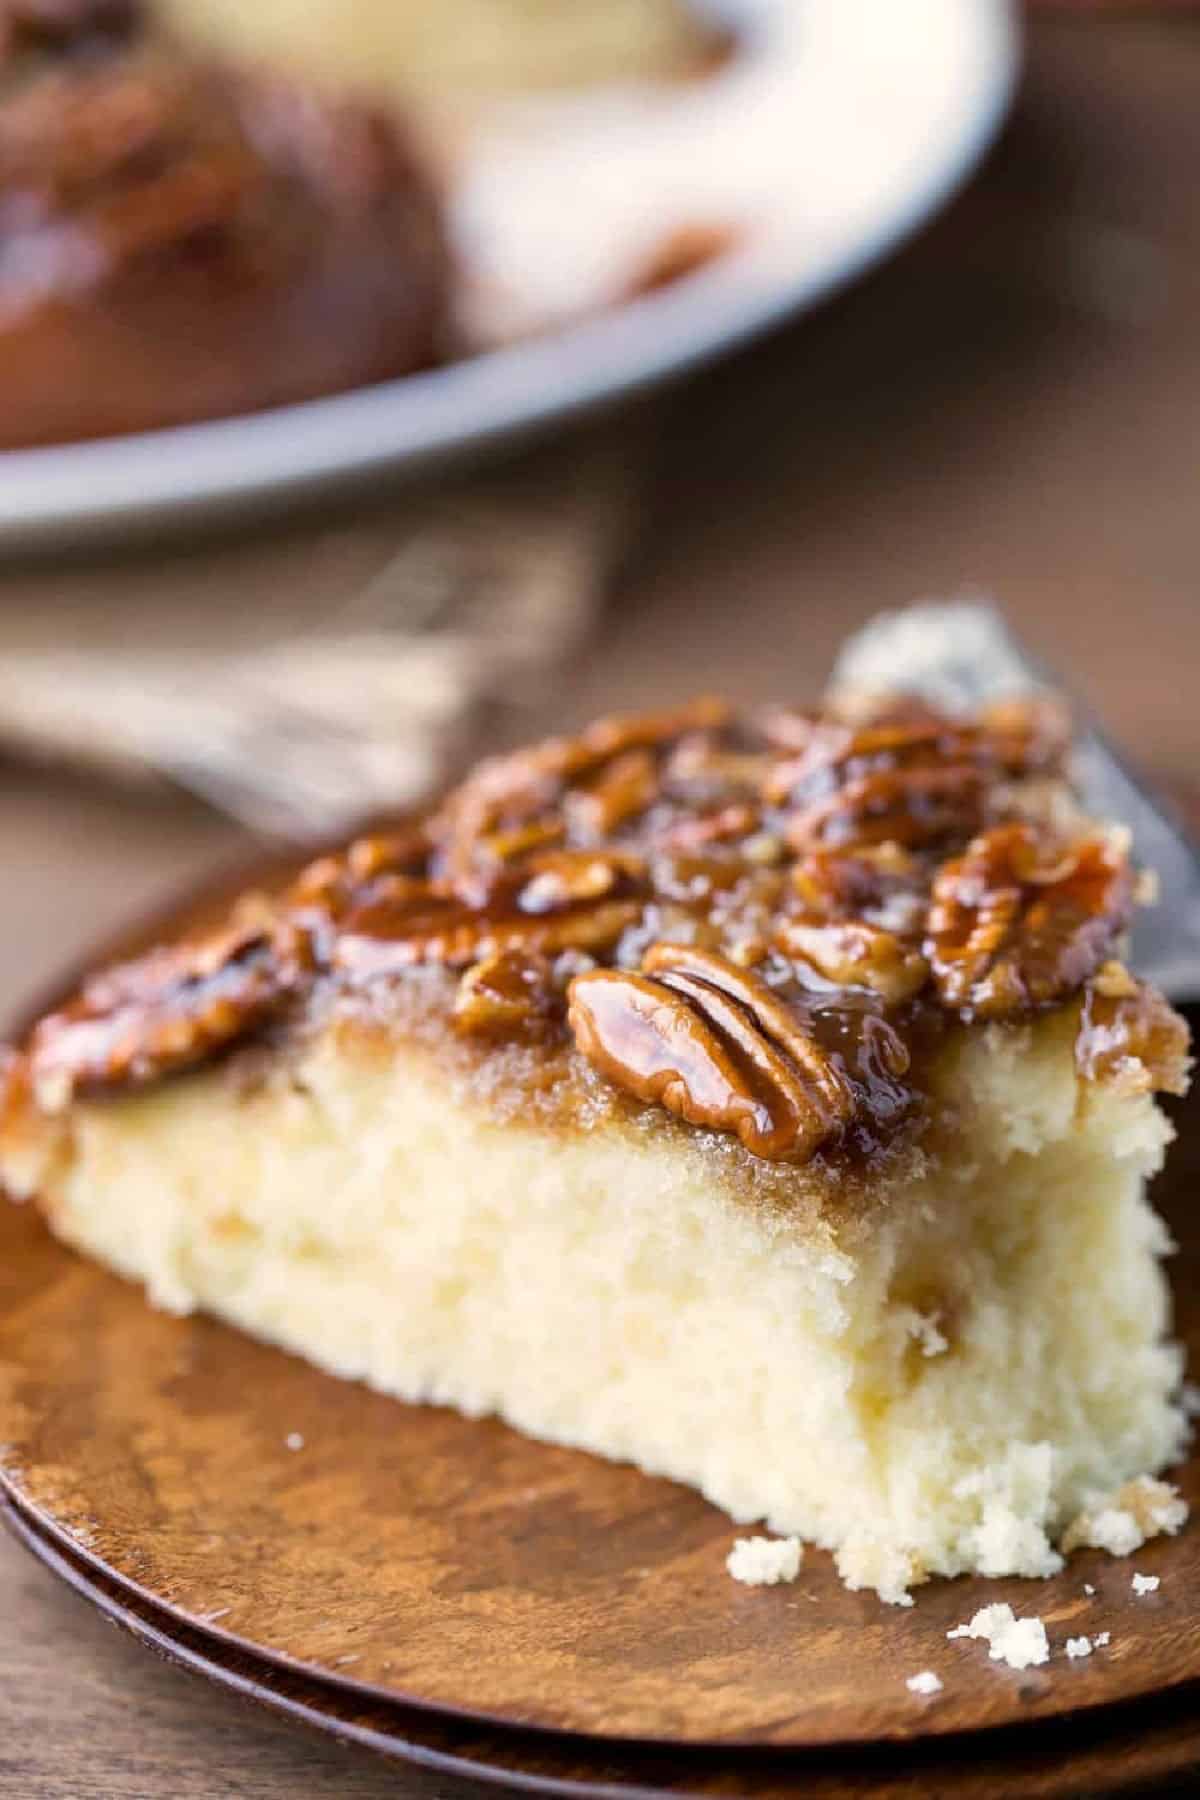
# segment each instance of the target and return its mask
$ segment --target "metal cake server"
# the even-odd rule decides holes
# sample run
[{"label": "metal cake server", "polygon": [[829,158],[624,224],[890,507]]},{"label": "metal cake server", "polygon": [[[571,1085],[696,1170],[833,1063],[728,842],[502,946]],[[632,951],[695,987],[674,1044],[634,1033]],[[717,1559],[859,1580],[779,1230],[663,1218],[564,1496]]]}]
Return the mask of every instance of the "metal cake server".
[{"label": "metal cake server", "polygon": [[953,710],[967,708],[1008,695],[1044,691],[1066,694],[1072,700],[1077,732],[1072,770],[1086,808],[1098,817],[1118,820],[1131,828],[1134,860],[1158,876],[1159,903],[1138,910],[1132,932],[1130,962],[1139,975],[1153,982],[1176,1002],[1200,1001],[1200,853],[1171,806],[1142,782],[1066,686],[1018,644],[997,609],[985,603],[928,604],[879,615],[845,643],[832,672],[831,688],[870,690],[902,689]]}]

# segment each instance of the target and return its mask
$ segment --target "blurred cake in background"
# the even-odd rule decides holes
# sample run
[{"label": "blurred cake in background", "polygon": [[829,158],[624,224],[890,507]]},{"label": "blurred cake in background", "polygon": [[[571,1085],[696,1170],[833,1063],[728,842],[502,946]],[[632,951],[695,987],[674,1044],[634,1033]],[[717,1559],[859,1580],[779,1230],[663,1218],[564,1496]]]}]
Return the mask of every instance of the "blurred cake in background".
[{"label": "blurred cake in background", "polygon": [[470,258],[451,254],[454,203],[473,155],[473,181],[491,153],[482,140],[464,149],[488,103],[516,93],[682,75],[713,66],[726,40],[714,22],[676,0],[259,0],[0,0],[0,448],[66,442],[255,411],[407,374],[506,334],[490,320],[499,302],[467,303]]},{"label": "blurred cake in background", "polygon": [[181,32],[222,51],[283,61],[308,74],[362,88],[411,95],[454,95],[679,76],[703,70],[722,54],[728,35],[713,17],[681,0],[254,0],[160,0],[164,13]]},{"label": "blurred cake in background", "polygon": [[354,100],[328,96],[266,68],[197,55],[162,35],[145,8],[118,0],[25,0],[0,10],[0,392],[0,444],[15,446],[86,438],[236,413],[324,394],[424,367],[439,356],[448,294],[448,263],[434,187],[399,121]]}]

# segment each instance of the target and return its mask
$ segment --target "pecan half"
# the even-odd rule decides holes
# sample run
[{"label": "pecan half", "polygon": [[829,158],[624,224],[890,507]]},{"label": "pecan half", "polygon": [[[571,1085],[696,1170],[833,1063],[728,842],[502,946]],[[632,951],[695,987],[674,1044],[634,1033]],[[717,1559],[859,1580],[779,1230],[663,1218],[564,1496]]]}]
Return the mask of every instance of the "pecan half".
[{"label": "pecan half", "polygon": [[369,881],[385,873],[413,877],[424,876],[430,846],[423,830],[414,827],[405,830],[368,835],[353,841],[346,854],[346,862],[350,875],[357,881]]},{"label": "pecan half", "polygon": [[1009,1016],[1053,1005],[1077,990],[1102,963],[1131,916],[1133,880],[1123,850],[1105,838],[1093,837],[1068,845],[1042,839],[1029,825],[998,826],[975,839],[962,857],[945,863],[934,880],[925,946],[941,1001],[967,1018]]},{"label": "pecan half", "polygon": [[640,748],[619,755],[586,785],[572,789],[565,798],[566,816],[572,839],[585,842],[609,836],[629,820],[645,811],[657,796],[659,785],[655,761],[648,749]]},{"label": "pecan half", "polygon": [[820,800],[793,813],[785,830],[792,847],[804,851],[815,845],[854,846],[892,843],[913,848],[969,834],[982,822],[988,784],[984,771],[969,763],[882,770],[854,778]]},{"label": "pecan half", "polygon": [[771,760],[764,751],[732,747],[722,742],[716,733],[706,732],[684,736],[669,754],[664,769],[664,785],[673,796],[695,805],[710,805],[737,799],[754,799],[761,791]]},{"label": "pecan half", "polygon": [[138,960],[113,967],[89,981],[72,1004],[40,1021],[30,1039],[27,1058],[38,1103],[47,1111],[61,1110],[78,1090],[141,1083],[201,1061],[252,1032],[278,1010],[305,976],[308,939],[285,924],[275,934],[261,927],[234,925],[204,938],[154,950]]},{"label": "pecan half", "polygon": [[715,728],[728,718],[728,705],[710,697],[702,697],[674,709],[649,714],[610,717],[596,721],[575,739],[549,739],[531,748],[485,761],[446,801],[437,817],[430,822],[430,833],[439,845],[434,873],[454,877],[470,870],[477,858],[478,841],[498,831],[524,827],[564,806],[569,784],[579,784],[619,758],[638,751],[653,751],[690,731]]},{"label": "pecan half", "polygon": [[555,1008],[554,968],[546,957],[516,948],[495,953],[470,966],[460,979],[453,1010],[456,1027],[469,1035],[496,1038],[540,1034],[549,1023]]},{"label": "pecan half", "polygon": [[701,852],[707,845],[744,841],[756,832],[759,822],[758,808],[740,802],[727,805],[715,811],[678,819],[665,827],[657,840],[665,851]]},{"label": "pecan half", "polygon": [[820,922],[795,917],[780,920],[774,942],[788,956],[808,963],[829,981],[841,986],[867,988],[892,1005],[913,997],[926,983],[930,967],[924,955],[891,932],[861,921]]},{"label": "pecan half", "polygon": [[689,733],[715,730],[728,722],[731,709],[726,701],[711,695],[701,695],[675,707],[638,715],[618,715],[596,721],[585,730],[577,741],[584,756],[593,764],[635,748],[653,748],[667,744]]},{"label": "pecan half", "polygon": [[1190,1066],[1188,1025],[1156,987],[1136,981],[1122,965],[1108,962],[1099,969],[1085,990],[1075,1045],[1076,1066],[1083,1079],[1107,1085],[1126,1095],[1159,1091],[1182,1095],[1187,1091]]},{"label": "pecan half", "polygon": [[736,1132],[746,1148],[758,1157],[806,1159],[850,1121],[854,1103],[848,1083],[798,1021],[761,980],[714,953],[686,946],[657,944],[645,954],[642,974],[600,970],[574,978],[569,989],[569,1023],[579,1049],[606,1077],[644,1101],[658,1103],[690,1123]]},{"label": "pecan half", "polygon": [[791,866],[790,883],[806,913],[829,919],[861,919],[901,934],[922,928],[928,900],[930,872],[920,858],[895,843],[886,842],[876,845],[861,845],[849,850],[811,849]]},{"label": "pecan half", "polygon": [[551,912],[576,903],[594,901],[622,889],[627,890],[643,876],[645,868],[643,859],[632,854],[614,851],[566,850],[546,853],[533,858],[529,864],[529,878],[520,889],[516,903],[522,912],[537,914]]},{"label": "pecan half", "polygon": [[914,847],[972,833],[985,824],[989,791],[1005,776],[1019,778],[1057,768],[1066,747],[1066,717],[1056,705],[1024,700],[1003,702],[968,721],[944,716],[923,705],[893,707],[858,722],[783,716],[775,720],[776,741],[795,743],[797,754],[775,761],[763,789],[767,803],[790,809],[789,839],[800,850],[814,844],[898,843]]}]

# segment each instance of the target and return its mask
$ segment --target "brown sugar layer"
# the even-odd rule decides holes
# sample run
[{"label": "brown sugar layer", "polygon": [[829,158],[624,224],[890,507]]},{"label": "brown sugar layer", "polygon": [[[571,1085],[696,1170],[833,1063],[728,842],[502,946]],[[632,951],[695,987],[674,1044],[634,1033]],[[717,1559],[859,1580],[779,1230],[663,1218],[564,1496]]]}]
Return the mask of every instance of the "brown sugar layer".
[{"label": "brown sugar layer", "polygon": [[152,30],[139,7],[110,0],[25,0],[0,8],[0,372],[6,397],[0,443],[15,446],[94,437],[246,411],[316,396],[427,366],[438,357],[447,309],[449,272],[436,195],[397,119],[259,69],[199,59]]},{"label": "brown sugar layer", "polygon": [[657,715],[600,720],[581,733],[483,763],[436,808],[391,833],[364,837],[311,865],[279,895],[245,895],[219,928],[94,975],[65,1007],[39,1022],[10,1066],[9,1092],[43,1111],[157,1082],[240,1049],[268,1057],[332,1011],[429,1045],[476,1075],[475,1090],[578,1123],[585,1093],[600,1093],[624,1112],[731,1140],[746,1161],[863,1177],[937,1128],[937,1067],[969,1031],[1074,1011],[1079,1076],[1137,1091],[1182,1091],[1187,1072],[1187,1029],[1160,996],[1133,980],[1118,959],[1135,889],[1121,833],[1094,827],[1074,810],[1066,770],[1069,731],[1055,707],[1006,703],[965,720],[902,701],[852,709],[774,710],[744,719],[708,697]]}]

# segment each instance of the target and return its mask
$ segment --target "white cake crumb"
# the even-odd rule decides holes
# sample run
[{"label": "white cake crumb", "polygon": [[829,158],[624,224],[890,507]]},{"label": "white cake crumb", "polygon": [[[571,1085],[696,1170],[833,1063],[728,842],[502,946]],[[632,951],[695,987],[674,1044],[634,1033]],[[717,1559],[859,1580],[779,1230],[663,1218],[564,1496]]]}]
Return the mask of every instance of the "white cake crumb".
[{"label": "white cake crumb", "polygon": [[909,1587],[925,1578],[925,1571],[914,1556],[869,1534],[850,1537],[835,1553],[835,1565],[842,1580],[850,1590],[873,1588],[884,1603],[911,1608],[913,1602]]},{"label": "white cake crumb", "polygon": [[988,1641],[990,1659],[1003,1661],[1011,1668],[1019,1670],[1047,1662],[1049,1658],[1048,1640],[1043,1622],[1037,1617],[1017,1619],[1011,1607],[1005,1603],[998,1603],[980,1609],[967,1624],[960,1625],[947,1633],[948,1638],[982,1639]]},{"label": "white cake crumb", "polygon": [[1079,1515],[1064,1534],[1062,1549],[1067,1553],[1081,1546],[1102,1549],[1115,1556],[1129,1555],[1151,1538],[1162,1534],[1175,1535],[1188,1518],[1188,1505],[1171,1484],[1143,1475],[1129,1482]]},{"label": "white cake crumb", "polygon": [[1083,1658],[1091,1655],[1093,1648],[1092,1640],[1086,1635],[1068,1638],[1065,1646],[1066,1654],[1069,1659]]},{"label": "white cake crumb", "polygon": [[927,1669],[915,1674],[907,1679],[905,1685],[912,1692],[916,1694],[926,1696],[935,1694],[941,1691],[943,1687],[942,1681],[934,1671]]},{"label": "white cake crumb", "polygon": [[1055,1575],[1063,1566],[1063,1557],[1053,1546],[1046,1531],[1054,1484],[1055,1452],[1048,1442],[1012,1446],[1003,1464],[995,1464],[960,1480],[955,1487],[955,1498],[972,1502],[978,1509],[978,1523],[969,1531],[974,1565],[984,1576],[1017,1573],[1031,1578]]},{"label": "white cake crumb", "polygon": [[1096,1635],[1094,1639],[1094,1647],[1101,1648],[1108,1646],[1111,1640],[1111,1633],[1106,1630]]},{"label": "white cake crumb", "polygon": [[747,1585],[770,1585],[795,1580],[803,1558],[803,1549],[798,1536],[775,1539],[760,1536],[736,1541],[726,1560],[727,1570],[734,1579]]},{"label": "white cake crumb", "polygon": [[300,1432],[294,1431],[287,1434],[285,1441],[286,1448],[290,1451],[298,1451],[304,1448],[305,1442],[303,1435]]},{"label": "white cake crumb", "polygon": [[1095,1595],[1096,1589],[1091,1583],[1085,1583],[1083,1587],[1083,1591],[1085,1595],[1091,1597]]},{"label": "white cake crumb", "polygon": [[1156,1576],[1150,1576],[1135,1572],[1132,1578],[1132,1589],[1135,1594],[1142,1595],[1156,1591],[1160,1585],[1160,1578]]}]

